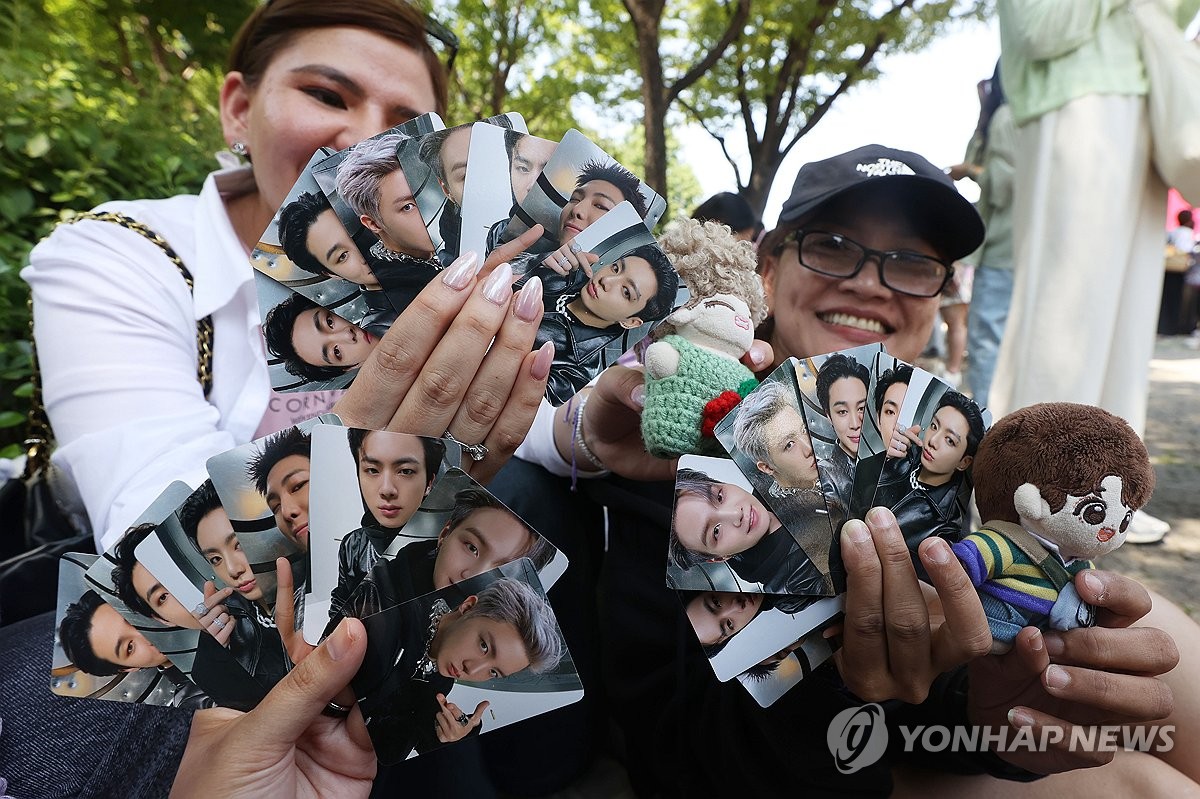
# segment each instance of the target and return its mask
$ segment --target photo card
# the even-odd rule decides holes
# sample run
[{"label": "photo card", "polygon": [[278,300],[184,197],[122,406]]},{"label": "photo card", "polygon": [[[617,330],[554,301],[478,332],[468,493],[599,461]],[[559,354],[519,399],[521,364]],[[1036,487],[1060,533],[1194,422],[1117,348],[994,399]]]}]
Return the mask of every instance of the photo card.
[{"label": "photo card", "polygon": [[842,614],[838,613],[831,618],[769,657],[738,675],[737,679],[761,707],[768,707],[793,688],[831,657],[838,644],[830,638],[826,631],[831,627],[841,623]]},{"label": "photo card", "polygon": [[564,275],[544,264],[532,265],[513,287],[518,289],[535,276],[542,281],[545,312],[532,348],[537,349],[549,340],[556,347],[545,397],[554,406],[565,403],[609,365],[644,339],[650,331],[686,299],[686,291],[675,269],[631,205],[623,201],[576,236],[573,245],[598,256],[589,274],[577,266]]},{"label": "photo card", "polygon": [[[291,301],[321,307],[377,336],[382,335],[397,316],[364,255],[319,187],[311,169],[334,153],[328,147],[315,153],[264,232],[251,255],[251,264],[258,271],[304,298]],[[265,323],[267,310],[260,305]],[[280,352],[272,340],[272,352]]]},{"label": "photo card", "polygon": [[824,629],[839,619],[844,605],[844,596],[823,597],[704,591],[678,591],[678,595],[693,629],[719,680],[728,681],[757,666],[782,659],[778,655],[816,629]]},{"label": "photo card", "polygon": [[[404,434],[319,425],[313,429],[311,512],[312,589],[306,610],[305,639],[318,642],[330,617],[334,619],[349,602],[357,608],[354,615],[367,616],[517,558],[531,557],[545,585],[551,586],[566,569],[567,558],[546,539],[460,469],[461,451],[453,442]],[[370,575],[370,586],[359,586]]]},{"label": "photo card", "polygon": [[686,455],[681,458],[676,479],[675,499],[667,557],[667,586],[687,590],[823,596],[827,593],[827,580],[783,524],[731,459]]},{"label": "photo card", "polygon": [[163,625],[130,612],[111,593],[111,585],[97,585],[88,581],[86,573],[101,557],[95,554],[67,553],[60,559],[54,646],[51,663],[50,688],[56,695],[195,709],[213,706],[213,702],[182,672],[171,664],[144,636],[145,629],[158,629]]},{"label": "photo card", "polygon": [[542,257],[561,248],[602,214],[622,201],[630,201],[648,229],[653,229],[665,211],[666,201],[597,145],[577,130],[569,130],[540,174],[507,221],[493,227],[488,236],[486,251],[518,237],[536,224],[541,224],[546,232],[527,252]]},{"label": "photo card", "polygon": [[971,465],[975,451],[991,423],[991,414],[926,370],[914,367],[890,441],[872,504],[892,509],[908,544],[919,576],[924,577],[924,570],[916,556],[916,547],[928,536],[939,535],[955,543],[970,527]]},{"label": "photo card", "polygon": [[[830,573],[830,551],[835,542],[834,533],[842,518],[831,518],[820,482],[815,450],[801,409],[801,396],[796,382],[794,361],[785,361],[735,406],[715,428],[715,435],[753,487],[792,535],[818,570],[827,577]],[[834,594],[832,579],[827,579],[823,594]]]},{"label": "photo card", "polygon": [[516,207],[526,196],[557,148],[557,142],[533,136],[521,131],[483,123],[475,123],[472,130],[463,195],[460,252],[486,253],[489,233],[493,227],[505,224],[516,211]]},{"label": "photo card", "polygon": [[862,428],[849,511],[851,517],[862,518],[874,504],[875,493],[891,437],[896,425],[913,372],[914,367],[881,350],[874,358],[869,368],[870,374],[867,409]]},{"label": "photo card", "polygon": [[469,735],[484,733],[573,703],[583,697],[583,689],[556,618],[531,560],[522,558],[363,619],[369,644],[365,659],[352,683],[380,762],[388,765],[422,754]]}]

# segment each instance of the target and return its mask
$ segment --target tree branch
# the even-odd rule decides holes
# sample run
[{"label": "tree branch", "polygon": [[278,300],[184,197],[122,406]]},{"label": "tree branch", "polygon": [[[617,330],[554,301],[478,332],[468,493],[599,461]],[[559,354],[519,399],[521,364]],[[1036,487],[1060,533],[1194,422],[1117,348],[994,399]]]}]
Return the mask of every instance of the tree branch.
[{"label": "tree branch", "polygon": [[666,101],[668,105],[678,98],[680,94],[711,70],[725,53],[728,48],[741,34],[749,15],[750,7],[750,0],[736,0],[737,4],[726,30],[718,42],[698,61],[666,90]]},{"label": "tree branch", "polygon": [[728,150],[725,137],[711,129],[695,108],[687,102],[684,98],[680,97],[677,102],[686,110],[708,135],[718,142],[725,158],[734,171],[736,184],[740,190],[745,188],[742,178],[739,165]]}]

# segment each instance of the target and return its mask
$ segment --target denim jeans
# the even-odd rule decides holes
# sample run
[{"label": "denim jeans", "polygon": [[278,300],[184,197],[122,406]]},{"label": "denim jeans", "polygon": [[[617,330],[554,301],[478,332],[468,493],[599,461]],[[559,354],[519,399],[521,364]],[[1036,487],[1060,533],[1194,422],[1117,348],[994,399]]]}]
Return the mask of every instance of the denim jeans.
[{"label": "denim jeans", "polygon": [[975,401],[982,407],[986,406],[996,364],[998,350],[1008,316],[1013,289],[1013,270],[979,266],[975,271],[973,294],[969,311],[967,349],[970,356],[970,364],[967,376],[967,384]]}]

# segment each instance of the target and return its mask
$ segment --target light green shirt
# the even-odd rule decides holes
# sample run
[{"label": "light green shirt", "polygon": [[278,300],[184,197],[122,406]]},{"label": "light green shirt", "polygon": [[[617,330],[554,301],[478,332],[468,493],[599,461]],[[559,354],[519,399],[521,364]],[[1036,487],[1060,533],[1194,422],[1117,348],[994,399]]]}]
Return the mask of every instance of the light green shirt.
[{"label": "light green shirt", "polygon": [[[1129,8],[1130,0],[999,0],[998,5],[1002,49],[1001,66],[1005,91],[1017,125],[1022,125],[1079,97],[1094,94],[1144,95],[1149,87],[1138,49],[1137,29]],[[1200,7],[1200,0],[1158,0],[1172,11],[1179,26],[1186,26]]]},{"label": "light green shirt", "polygon": [[976,252],[963,260],[974,265],[1002,269],[1013,269],[1012,217],[1015,129],[1010,105],[1006,102],[997,108],[989,122],[987,142],[983,144],[977,133],[968,146],[966,161],[984,167],[977,180],[981,193],[976,207],[985,224],[986,233],[984,242]]}]

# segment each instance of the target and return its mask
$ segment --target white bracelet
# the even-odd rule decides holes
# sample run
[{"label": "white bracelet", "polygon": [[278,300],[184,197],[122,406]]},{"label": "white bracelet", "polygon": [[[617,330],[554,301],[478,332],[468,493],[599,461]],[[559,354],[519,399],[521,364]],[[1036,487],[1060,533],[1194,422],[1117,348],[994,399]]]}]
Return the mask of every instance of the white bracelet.
[{"label": "white bracelet", "polygon": [[606,472],[608,471],[603,463],[588,446],[585,440],[583,426],[583,417],[585,408],[590,397],[590,393],[582,398],[575,416],[575,423],[573,441],[573,447],[583,454],[587,461],[591,463],[595,470]]}]

